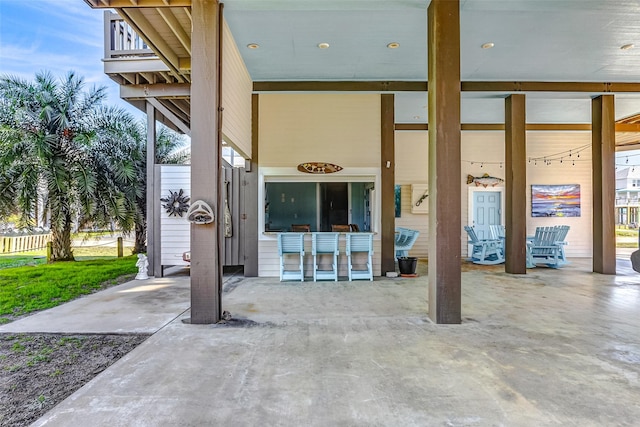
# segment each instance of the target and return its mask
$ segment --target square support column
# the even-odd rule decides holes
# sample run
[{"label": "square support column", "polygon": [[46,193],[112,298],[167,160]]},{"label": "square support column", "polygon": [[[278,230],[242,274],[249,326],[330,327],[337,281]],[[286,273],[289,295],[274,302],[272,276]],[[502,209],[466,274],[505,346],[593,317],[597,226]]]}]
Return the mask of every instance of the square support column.
[{"label": "square support column", "polygon": [[383,276],[388,272],[395,272],[395,196],[394,192],[395,184],[395,156],[394,141],[395,133],[394,94],[381,94],[381,101],[381,211],[381,271]]},{"label": "square support column", "polygon": [[615,131],[614,95],[602,95],[592,99],[592,171],[593,193],[593,272],[604,274],[616,274],[615,237]]},{"label": "square support column", "polygon": [[429,296],[429,317],[438,324],[457,324],[461,322],[461,180],[460,67],[460,33],[459,0],[432,0],[428,8],[428,81],[429,141]]},{"label": "square support column", "polygon": [[209,204],[216,215],[215,222],[202,225],[191,224],[191,267],[190,271],[191,289],[191,324],[208,324],[218,322],[221,317],[221,301],[222,267],[220,261],[220,230],[218,225],[220,208],[220,163],[221,143],[218,130],[219,117],[218,106],[218,81],[220,73],[219,48],[219,12],[217,0],[192,0],[192,11],[191,130],[191,204],[200,199]]},{"label": "square support column", "polygon": [[146,153],[146,242],[148,262],[148,273],[156,277],[161,277],[162,270],[161,266],[160,229],[157,219],[156,205],[158,202],[156,186],[161,184],[155,182],[156,144],[156,109],[150,102],[146,102],[147,130]]},{"label": "square support column", "polygon": [[506,260],[505,265],[505,272],[513,274],[526,274],[526,165],[526,119],[525,94],[514,94],[507,97],[505,101],[505,169],[506,179],[505,222],[506,228],[505,251]]},{"label": "square support column", "polygon": [[252,94],[252,113],[251,136],[252,140],[251,159],[247,160],[246,167],[244,189],[244,200],[245,212],[242,219],[244,226],[241,232],[244,237],[243,241],[244,249],[244,277],[258,277],[258,243],[259,239],[258,224],[258,185],[259,181],[258,177],[259,169],[259,94]]}]

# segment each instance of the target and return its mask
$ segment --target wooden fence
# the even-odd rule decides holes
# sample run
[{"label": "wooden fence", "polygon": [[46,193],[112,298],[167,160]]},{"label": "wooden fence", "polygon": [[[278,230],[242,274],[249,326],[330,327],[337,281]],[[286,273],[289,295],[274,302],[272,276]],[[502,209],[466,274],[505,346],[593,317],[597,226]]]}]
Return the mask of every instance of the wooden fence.
[{"label": "wooden fence", "polygon": [[4,254],[9,253],[21,252],[45,248],[47,244],[47,242],[51,240],[51,233],[46,234],[21,235],[11,236],[0,236],[0,253]]}]

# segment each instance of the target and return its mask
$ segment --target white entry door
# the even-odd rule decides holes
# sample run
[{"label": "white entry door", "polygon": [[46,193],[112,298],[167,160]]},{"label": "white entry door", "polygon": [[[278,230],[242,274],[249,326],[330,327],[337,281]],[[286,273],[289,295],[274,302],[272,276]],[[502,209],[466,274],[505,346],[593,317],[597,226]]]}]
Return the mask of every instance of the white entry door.
[{"label": "white entry door", "polygon": [[490,238],[490,225],[498,225],[502,223],[502,191],[473,191],[471,215],[470,225],[473,226],[479,239],[486,239]]}]

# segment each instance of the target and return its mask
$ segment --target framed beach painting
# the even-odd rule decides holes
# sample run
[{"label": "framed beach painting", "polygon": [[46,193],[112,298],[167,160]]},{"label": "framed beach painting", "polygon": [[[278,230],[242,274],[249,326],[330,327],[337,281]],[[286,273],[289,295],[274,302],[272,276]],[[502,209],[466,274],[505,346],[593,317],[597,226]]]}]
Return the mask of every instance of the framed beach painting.
[{"label": "framed beach painting", "polygon": [[531,217],[580,217],[581,212],[580,193],[580,184],[565,184],[563,185],[531,185]]}]

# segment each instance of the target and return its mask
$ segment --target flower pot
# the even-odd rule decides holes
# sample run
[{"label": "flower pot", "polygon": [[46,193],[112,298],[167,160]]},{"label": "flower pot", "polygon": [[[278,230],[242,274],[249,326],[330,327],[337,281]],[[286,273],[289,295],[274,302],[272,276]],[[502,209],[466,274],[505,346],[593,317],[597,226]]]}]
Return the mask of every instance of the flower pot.
[{"label": "flower pot", "polygon": [[399,270],[401,275],[415,275],[416,271],[417,263],[417,257],[397,257]]}]

